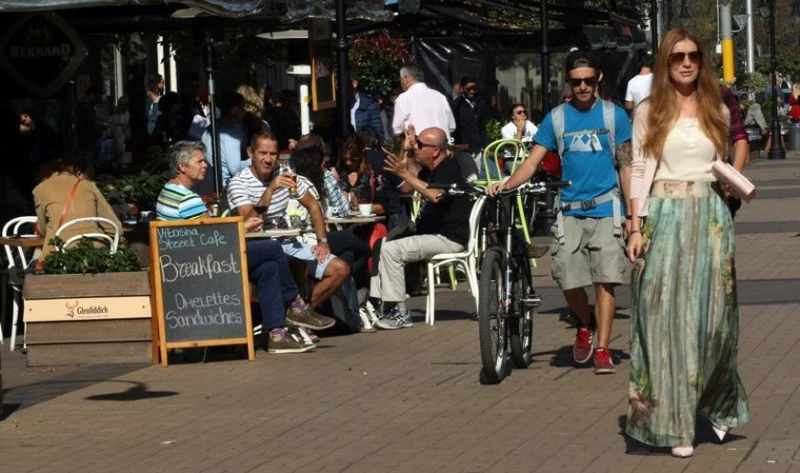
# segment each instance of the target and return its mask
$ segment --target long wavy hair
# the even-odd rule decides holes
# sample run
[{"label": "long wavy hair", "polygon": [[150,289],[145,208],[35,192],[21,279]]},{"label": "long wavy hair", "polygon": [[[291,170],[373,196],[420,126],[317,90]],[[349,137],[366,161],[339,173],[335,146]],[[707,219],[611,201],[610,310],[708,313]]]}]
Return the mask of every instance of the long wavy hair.
[{"label": "long wavy hair", "polygon": [[697,47],[702,57],[699,66],[699,72],[695,84],[695,100],[697,104],[697,116],[701,129],[714,145],[718,153],[722,155],[727,154],[729,143],[729,120],[724,113],[722,99],[717,77],[715,75],[700,41],[693,32],[683,29],[672,29],[667,32],[658,49],[651,93],[647,100],[649,104],[649,110],[645,118],[646,130],[641,147],[643,154],[659,160],[667,136],[679,115],[676,93],[670,78],[670,56],[676,44],[684,40],[692,41]]},{"label": "long wavy hair", "polygon": [[263,110],[263,100],[253,88],[252,86],[244,84],[238,87],[236,91],[244,97],[245,101],[245,105],[244,107],[246,112],[251,113],[258,117],[261,117]]}]

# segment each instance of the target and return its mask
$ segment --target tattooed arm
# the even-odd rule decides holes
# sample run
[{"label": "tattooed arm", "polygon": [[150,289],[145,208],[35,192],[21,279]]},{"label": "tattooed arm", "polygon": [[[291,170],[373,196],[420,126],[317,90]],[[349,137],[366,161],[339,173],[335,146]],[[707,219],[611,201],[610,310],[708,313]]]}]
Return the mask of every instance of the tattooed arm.
[{"label": "tattooed arm", "polygon": [[631,141],[628,141],[615,146],[615,159],[623,201],[626,218],[625,229],[626,234],[629,232],[631,223],[627,216],[631,215],[631,174],[631,166],[633,157]]}]

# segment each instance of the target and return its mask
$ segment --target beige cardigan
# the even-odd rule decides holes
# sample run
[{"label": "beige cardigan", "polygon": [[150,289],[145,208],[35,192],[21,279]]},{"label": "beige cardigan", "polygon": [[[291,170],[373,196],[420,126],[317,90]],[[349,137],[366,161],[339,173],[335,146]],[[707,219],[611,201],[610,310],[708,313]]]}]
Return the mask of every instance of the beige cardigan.
[{"label": "beige cardigan", "polygon": [[[40,231],[44,233],[45,243],[39,260],[43,259],[53,250],[49,243],[58,229],[58,224],[68,196],[78,178],[72,174],[62,173],[57,173],[40,183],[33,191],[34,202]],[[122,231],[122,225],[115,213],[93,181],[83,180],[79,185],[64,218],[64,223],[74,219],[85,217],[104,217],[117,224],[120,231]],[[70,237],[84,233],[94,233],[101,232],[110,234],[114,231],[105,224],[98,224],[89,222],[75,225],[68,228],[60,235],[65,242]]]},{"label": "beige cardigan", "polygon": [[[645,217],[648,213],[650,192],[653,184],[658,167],[659,161],[649,156],[645,156],[641,149],[641,145],[645,132],[645,118],[649,109],[650,104],[648,100],[644,100],[635,110],[633,125],[632,146],[633,156],[631,168],[631,184],[630,191],[632,204],[638,203],[638,217]],[[726,117],[730,117],[730,112],[727,107],[723,106],[723,111]],[[721,155],[716,157],[720,159]]]}]

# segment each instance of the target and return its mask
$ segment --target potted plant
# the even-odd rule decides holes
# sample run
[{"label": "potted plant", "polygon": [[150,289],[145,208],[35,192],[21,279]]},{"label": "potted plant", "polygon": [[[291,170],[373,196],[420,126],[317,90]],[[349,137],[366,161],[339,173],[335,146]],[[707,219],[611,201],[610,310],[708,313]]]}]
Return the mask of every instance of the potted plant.
[{"label": "potted plant", "polygon": [[66,249],[62,241],[56,238],[50,241],[58,250],[48,255],[37,272],[25,277],[23,293],[26,325],[27,362],[29,366],[89,363],[148,362],[152,356],[152,337],[149,272],[141,270],[137,255],[122,241],[118,250],[113,255],[104,247],[95,247],[90,240],[84,239]]}]

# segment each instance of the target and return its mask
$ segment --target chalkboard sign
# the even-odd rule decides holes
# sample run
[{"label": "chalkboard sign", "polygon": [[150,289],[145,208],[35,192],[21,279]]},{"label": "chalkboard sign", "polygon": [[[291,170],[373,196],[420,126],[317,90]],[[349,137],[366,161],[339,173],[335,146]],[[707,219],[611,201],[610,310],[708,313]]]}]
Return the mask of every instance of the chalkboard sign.
[{"label": "chalkboard sign", "polygon": [[154,318],[154,363],[158,362],[159,354],[163,365],[167,365],[167,349],[178,348],[223,345],[247,344],[249,359],[254,359],[254,353],[247,264],[244,250],[245,246],[244,233],[241,217],[150,222],[150,233],[152,291]]},{"label": "chalkboard sign", "polygon": [[309,25],[309,47],[312,70],[311,84],[312,92],[312,103],[314,111],[329,109],[336,106],[334,73],[333,52],[331,40],[331,21],[324,19],[311,19]]}]

